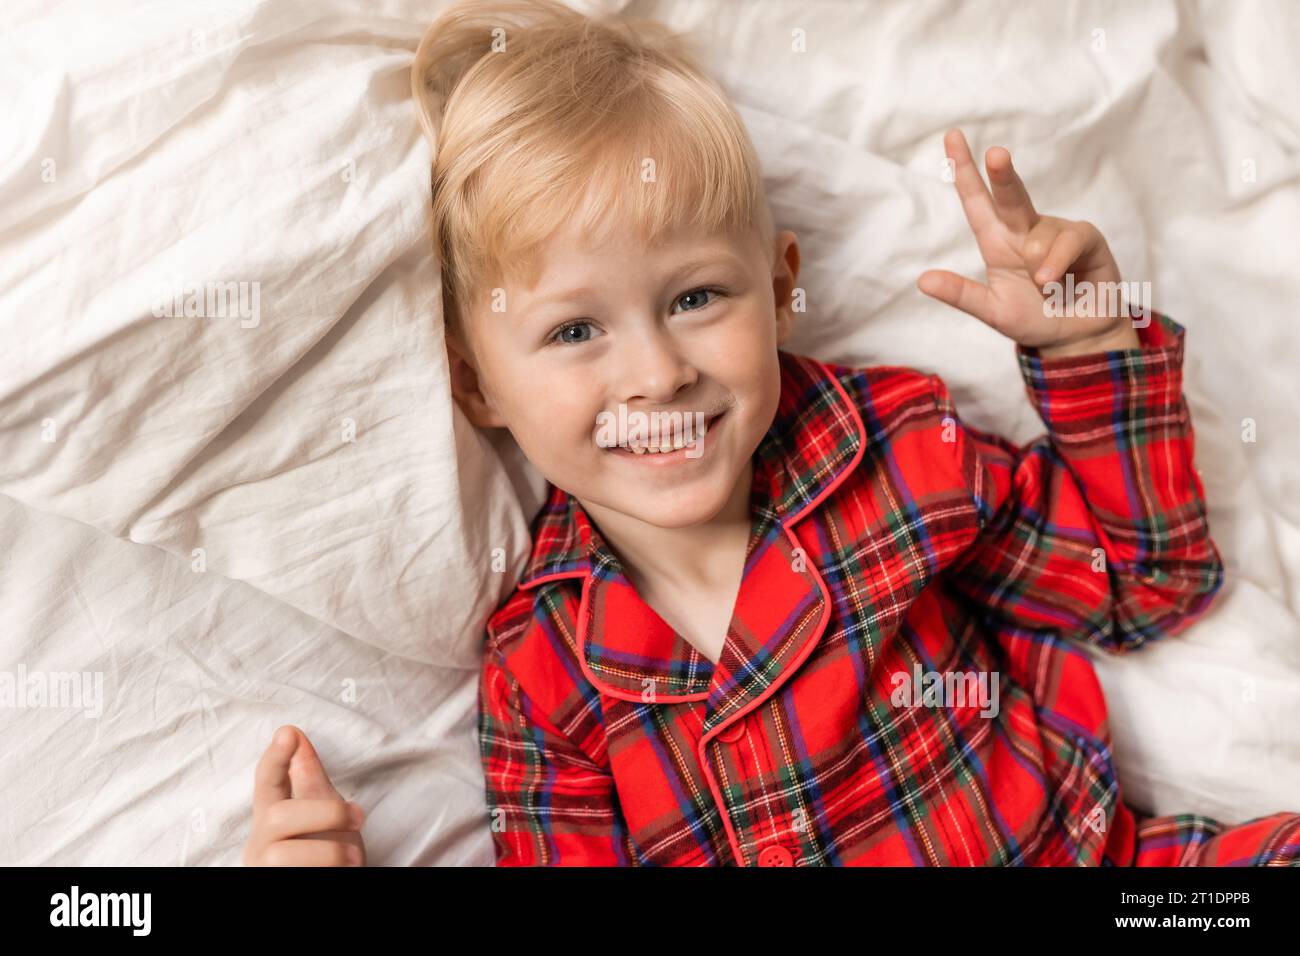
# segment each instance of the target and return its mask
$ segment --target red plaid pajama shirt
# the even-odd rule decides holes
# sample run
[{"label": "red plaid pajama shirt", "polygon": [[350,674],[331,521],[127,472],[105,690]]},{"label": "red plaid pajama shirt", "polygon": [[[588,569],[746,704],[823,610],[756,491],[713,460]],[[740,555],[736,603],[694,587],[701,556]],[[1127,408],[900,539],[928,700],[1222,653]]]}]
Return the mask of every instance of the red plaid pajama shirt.
[{"label": "red plaid pajama shirt", "polygon": [[1045,360],[1033,349],[1016,349],[1028,393],[1049,432],[1023,448],[962,423],[940,378],[901,367],[849,368],[781,352],[781,398],[774,422],[755,452],[751,532],[742,582],[720,659],[716,667],[642,601],[581,505],[554,485],[533,526],[533,551],[516,590],[490,619],[480,686],[479,736],[497,865],[1300,865],[1300,814],[1278,814],[1228,828],[1196,815],[1146,818],[1123,804],[1113,762],[1103,693],[1081,640],[1119,654],[1180,631],[1208,607],[1223,578],[1193,460],[1193,430],[1181,387],[1184,328],[1155,312],[1137,348]]}]

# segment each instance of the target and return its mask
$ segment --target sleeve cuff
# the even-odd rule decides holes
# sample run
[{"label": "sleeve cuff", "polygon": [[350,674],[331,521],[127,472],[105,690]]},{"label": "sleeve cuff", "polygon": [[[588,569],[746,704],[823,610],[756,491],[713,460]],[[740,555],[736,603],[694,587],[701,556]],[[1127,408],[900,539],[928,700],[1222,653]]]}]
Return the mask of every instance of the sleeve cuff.
[{"label": "sleeve cuff", "polygon": [[1185,328],[1166,315],[1151,309],[1146,317],[1134,316],[1140,348],[1099,351],[1095,353],[1055,358],[1041,358],[1038,349],[1017,345],[1016,352],[1028,396],[1055,437],[1081,441],[1098,434],[1099,429],[1112,434],[1118,420],[1149,420],[1183,416],[1182,373]]}]

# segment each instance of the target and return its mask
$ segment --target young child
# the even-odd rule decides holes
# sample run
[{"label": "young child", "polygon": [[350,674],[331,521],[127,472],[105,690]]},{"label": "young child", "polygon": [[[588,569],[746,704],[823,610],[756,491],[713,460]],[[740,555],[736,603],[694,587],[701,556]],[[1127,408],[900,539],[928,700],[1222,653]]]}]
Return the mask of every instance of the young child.
[{"label": "young child", "polygon": [[[794,234],[773,227],[756,154],[733,105],[662,26],[592,20],[551,2],[459,4],[434,22],[417,53],[412,85],[434,148],[433,207],[454,395],[475,426],[507,429],[550,485],[519,586],[489,620],[481,683],[480,733],[489,819],[498,865],[1271,865],[1300,863],[1300,814],[1281,813],[1229,828],[1197,815],[1149,818],[1124,805],[1113,765],[1105,702],[1082,641],[1119,654],[1180,631],[1209,606],[1223,575],[1210,538],[1181,378],[1185,329],[1159,312],[1046,308],[1048,282],[1102,290],[1121,276],[1097,228],[1037,213],[1004,148],[988,150],[986,186],[959,131],[944,136],[959,196],[988,270],[987,285],[937,270],[921,275],[919,289],[1007,335],[1047,434],[1024,448],[962,423],[940,378],[901,367],[850,368],[784,352],[795,318],[800,251]],[[247,863],[340,862],[360,838],[308,744],[286,733],[260,764]],[[675,424],[667,436],[621,426],[660,414]],[[289,783],[297,759],[308,800]]]}]

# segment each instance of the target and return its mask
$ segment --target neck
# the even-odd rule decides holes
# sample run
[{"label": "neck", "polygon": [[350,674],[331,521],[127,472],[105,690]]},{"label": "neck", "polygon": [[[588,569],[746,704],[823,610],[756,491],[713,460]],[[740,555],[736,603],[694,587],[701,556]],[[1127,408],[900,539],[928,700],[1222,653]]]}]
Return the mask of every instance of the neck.
[{"label": "neck", "polygon": [[662,528],[619,512],[578,499],[620,561],[630,581],[642,591],[647,578],[662,583],[665,587],[697,588],[703,585],[728,583],[734,569],[715,560],[720,552],[733,553],[738,539],[742,552],[748,541],[752,521],[749,508],[753,477],[753,459],[747,462],[723,508],[712,518],[700,524],[681,528]]}]

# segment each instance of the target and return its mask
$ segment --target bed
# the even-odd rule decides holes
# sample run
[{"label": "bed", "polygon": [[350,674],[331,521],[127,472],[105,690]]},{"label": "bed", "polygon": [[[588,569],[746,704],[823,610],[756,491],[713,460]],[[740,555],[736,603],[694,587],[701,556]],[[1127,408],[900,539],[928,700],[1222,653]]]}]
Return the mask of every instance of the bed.
[{"label": "bed", "polygon": [[[544,484],[503,435],[477,432],[450,401],[426,205],[430,156],[409,100],[408,65],[424,28],[444,2],[131,2],[19,3],[0,42],[0,84],[9,117],[0,165],[0,672],[99,675],[99,707],[0,707],[0,863],[27,865],[237,865],[248,830],[252,768],[276,727],[292,722],[310,735],[339,790],[364,806],[371,865],[489,865],[492,860],[476,738],[476,677],[484,622],[521,570]],[[942,375],[967,421],[1025,442],[1041,432],[1007,344],[979,323],[920,295],[914,280],[932,266],[978,276],[980,260],[943,167],[942,132],[960,125],[975,150],[1007,145],[1040,210],[1099,224],[1129,280],[1150,281],[1155,304],[1187,327],[1186,390],[1197,432],[1197,456],[1228,581],[1214,609],[1178,638],[1124,658],[1095,657],[1110,702],[1116,758],[1128,801],[1150,813],[1199,812],[1232,822],[1300,806],[1300,455],[1291,418],[1300,400],[1293,309],[1300,296],[1300,98],[1300,10],[1278,2],[1013,4],[571,0],[581,10],[658,18],[695,36],[749,126],[762,160],[777,224],[799,234],[808,304],[789,349],[844,364],[906,364]],[[220,307],[184,314],[194,291]]]}]

